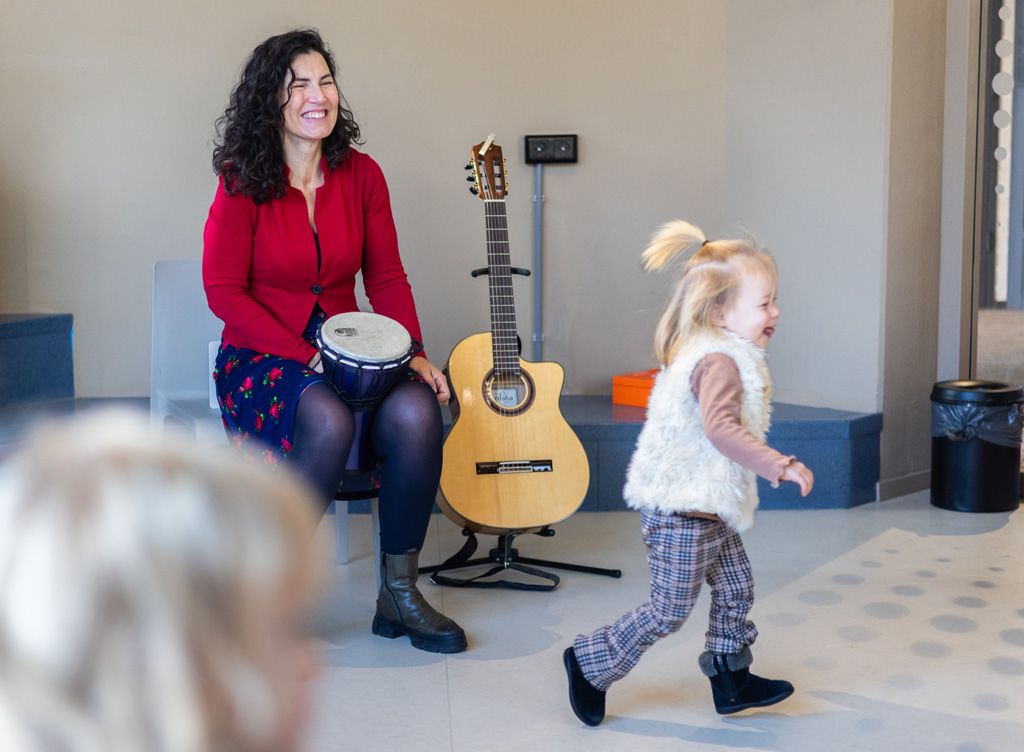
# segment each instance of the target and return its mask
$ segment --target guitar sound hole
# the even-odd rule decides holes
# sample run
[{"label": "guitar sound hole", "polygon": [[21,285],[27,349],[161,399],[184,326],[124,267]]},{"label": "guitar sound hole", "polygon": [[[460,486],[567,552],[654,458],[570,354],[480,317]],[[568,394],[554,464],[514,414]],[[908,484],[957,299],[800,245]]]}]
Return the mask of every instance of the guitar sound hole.
[{"label": "guitar sound hole", "polygon": [[534,385],[528,374],[524,370],[517,374],[498,374],[492,370],[484,377],[483,392],[486,402],[491,409],[503,415],[518,415],[528,409],[532,403],[534,396]]}]

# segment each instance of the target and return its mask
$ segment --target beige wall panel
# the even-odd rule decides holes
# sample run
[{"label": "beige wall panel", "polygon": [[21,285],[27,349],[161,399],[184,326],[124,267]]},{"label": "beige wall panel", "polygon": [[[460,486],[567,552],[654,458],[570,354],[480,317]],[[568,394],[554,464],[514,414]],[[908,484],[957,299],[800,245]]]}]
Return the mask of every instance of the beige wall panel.
[{"label": "beige wall panel", "polygon": [[[508,155],[512,180],[509,209],[513,262],[531,267],[532,170],[522,163],[521,137],[526,133],[579,132],[581,163],[546,170],[546,356],[566,364],[568,392],[608,392],[611,374],[651,364],[651,338],[666,280],[642,275],[637,258],[656,223],[681,214],[716,221],[723,161],[723,9],[705,2],[472,2],[465,0],[273,3],[268,2],[71,4],[44,0],[5,6],[0,48],[0,311],[71,311],[75,316],[76,384],[79,396],[140,395],[148,393],[150,275],[156,259],[199,257],[202,227],[215,184],[209,165],[213,125],[246,54],[266,36],[299,24],[318,25],[339,59],[342,87],[365,131],[367,151],[381,163],[390,182],[402,247],[433,358],[441,362],[460,337],[487,327],[486,283],[469,279],[468,270],[484,263],[482,206],[467,193],[462,169],[470,146],[494,130]],[[521,330],[528,337],[532,325],[530,283],[517,280]]]},{"label": "beige wall panel", "polygon": [[935,380],[938,351],[938,313],[942,187],[943,121],[945,74],[946,24],[945,5],[929,0],[897,0],[895,4],[893,58],[888,247],[886,257],[883,398],[886,426],[882,436],[882,459],[883,499],[885,481],[917,475],[917,487],[927,487],[930,462],[930,387]]}]

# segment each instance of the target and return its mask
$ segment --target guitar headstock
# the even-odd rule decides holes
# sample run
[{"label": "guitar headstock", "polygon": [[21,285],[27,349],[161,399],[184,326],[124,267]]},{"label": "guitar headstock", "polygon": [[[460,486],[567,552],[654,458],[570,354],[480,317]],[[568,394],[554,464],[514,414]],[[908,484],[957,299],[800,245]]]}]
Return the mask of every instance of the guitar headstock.
[{"label": "guitar headstock", "polygon": [[506,196],[508,185],[506,166],[501,147],[494,143],[494,134],[490,134],[487,139],[471,148],[471,161],[467,168],[472,170],[472,176],[466,179],[475,183],[469,190],[475,195],[485,200],[504,200]]}]

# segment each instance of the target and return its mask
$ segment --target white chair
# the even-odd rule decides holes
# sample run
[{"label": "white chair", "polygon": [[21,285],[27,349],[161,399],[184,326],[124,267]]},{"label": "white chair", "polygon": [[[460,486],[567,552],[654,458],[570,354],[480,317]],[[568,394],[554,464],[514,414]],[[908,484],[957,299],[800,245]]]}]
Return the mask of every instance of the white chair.
[{"label": "white chair", "polygon": [[[162,429],[186,430],[203,446],[227,445],[228,441],[222,423],[212,379],[212,371],[223,324],[209,309],[202,283],[201,264],[199,260],[162,260],[155,264],[153,282],[150,406],[152,424]],[[337,500],[333,505],[336,520],[337,562],[344,564],[349,562],[348,515]],[[372,497],[371,507],[375,561],[380,561],[379,523],[376,497]],[[356,498],[369,498],[366,493]],[[379,579],[379,567],[374,566]],[[346,496],[342,488],[339,496]]]},{"label": "white chair", "polygon": [[226,438],[215,399],[211,400],[210,343],[218,341],[223,324],[209,310],[202,284],[200,262],[196,260],[167,260],[157,262],[154,268],[152,314],[150,409],[152,422],[161,428],[185,428],[203,445],[227,444]]}]

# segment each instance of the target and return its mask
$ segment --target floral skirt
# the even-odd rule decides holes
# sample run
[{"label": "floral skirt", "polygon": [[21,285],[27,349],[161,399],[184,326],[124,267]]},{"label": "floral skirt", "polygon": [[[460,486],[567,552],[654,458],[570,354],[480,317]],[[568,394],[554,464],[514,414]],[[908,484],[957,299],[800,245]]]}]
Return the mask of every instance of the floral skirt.
[{"label": "floral skirt", "polygon": [[[234,445],[241,450],[246,459],[275,465],[290,452],[293,442],[296,409],[300,396],[311,385],[326,381],[324,377],[296,361],[273,355],[221,343],[213,374],[224,426]],[[302,336],[311,342],[326,315],[316,308]]]}]

